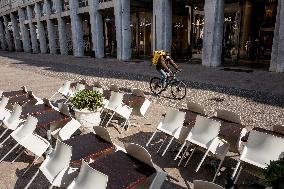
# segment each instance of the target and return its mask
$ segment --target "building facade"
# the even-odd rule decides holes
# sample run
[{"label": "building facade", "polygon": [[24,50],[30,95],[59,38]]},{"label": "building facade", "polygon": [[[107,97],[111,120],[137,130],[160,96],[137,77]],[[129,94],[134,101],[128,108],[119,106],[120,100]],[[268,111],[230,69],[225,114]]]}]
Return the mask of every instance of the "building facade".
[{"label": "building facade", "polygon": [[2,50],[21,51],[32,53],[69,54],[76,56],[92,56],[99,58],[111,56],[121,60],[127,60],[133,58],[150,57],[154,49],[164,49],[172,52],[173,56],[180,57],[186,57],[193,52],[202,54],[202,65],[210,67],[220,66],[224,58],[239,59],[266,59],[270,66],[270,71],[284,72],[284,0],[278,0],[145,0],[0,0],[0,46]]}]

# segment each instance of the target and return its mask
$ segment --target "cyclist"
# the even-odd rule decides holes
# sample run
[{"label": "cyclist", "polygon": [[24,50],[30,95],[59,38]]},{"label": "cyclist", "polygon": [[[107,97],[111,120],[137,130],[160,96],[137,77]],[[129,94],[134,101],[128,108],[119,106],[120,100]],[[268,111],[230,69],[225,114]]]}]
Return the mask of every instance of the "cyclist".
[{"label": "cyclist", "polygon": [[[154,56],[153,54],[154,59],[157,58],[156,67],[157,71],[162,75],[162,83],[164,88],[166,86],[166,82],[168,78],[170,75],[171,71],[169,67],[171,65],[176,69],[179,71],[181,71],[176,63],[171,59],[170,54],[169,52],[166,52],[162,50],[160,51],[155,51]],[[157,55],[158,52],[158,57]]]}]

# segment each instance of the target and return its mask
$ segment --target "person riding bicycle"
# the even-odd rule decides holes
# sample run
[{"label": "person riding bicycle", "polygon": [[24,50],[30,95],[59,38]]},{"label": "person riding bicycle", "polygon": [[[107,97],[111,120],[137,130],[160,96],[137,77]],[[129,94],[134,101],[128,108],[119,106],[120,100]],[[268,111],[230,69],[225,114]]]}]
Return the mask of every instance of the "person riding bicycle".
[{"label": "person riding bicycle", "polygon": [[181,71],[178,66],[171,58],[169,53],[165,51],[161,50],[162,51],[155,51],[153,57],[152,63],[155,64],[156,64],[156,68],[158,72],[162,75],[162,79],[163,87],[167,86],[166,85],[166,82],[168,78],[170,75],[171,71],[169,67],[171,64],[176,70]]}]

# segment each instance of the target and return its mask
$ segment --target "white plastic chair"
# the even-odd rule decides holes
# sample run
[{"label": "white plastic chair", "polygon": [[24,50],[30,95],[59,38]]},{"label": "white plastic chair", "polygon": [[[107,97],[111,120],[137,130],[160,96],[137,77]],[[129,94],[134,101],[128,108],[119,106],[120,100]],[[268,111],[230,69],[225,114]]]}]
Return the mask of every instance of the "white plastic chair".
[{"label": "white plastic chair", "polygon": [[194,180],[193,183],[193,189],[226,189],[224,188],[223,187],[211,182],[199,180]]},{"label": "white plastic chair", "polygon": [[69,185],[67,189],[106,189],[108,181],[108,176],[92,168],[84,161],[83,160],[81,167],[78,177]]},{"label": "white plastic chair", "polygon": [[[103,118],[101,123],[103,123],[108,113],[108,112],[112,112],[113,113],[117,107],[122,104],[124,94],[123,93],[115,92],[111,91],[111,94],[109,102],[108,102],[106,107],[103,109],[102,114],[105,110],[106,112],[104,118]],[[113,114],[112,115],[108,121],[106,125],[108,125],[108,123],[112,118],[115,115]]]},{"label": "white plastic chair", "polygon": [[205,110],[204,106],[201,105],[197,103],[191,102],[187,102],[187,109],[193,112],[198,113],[202,115],[205,115]]},{"label": "white plastic chair", "polygon": [[[37,118],[36,118],[32,116],[28,116],[27,120],[20,126],[7,137],[0,145],[4,145],[5,142],[11,137],[18,143],[11,148],[9,152],[6,153],[6,154],[0,161],[1,162],[17,147],[20,145],[22,145],[22,140],[23,142],[24,138],[31,134],[36,128],[37,122],[38,122]],[[22,153],[21,153],[13,160],[15,161]]]},{"label": "white plastic chair", "polygon": [[159,189],[162,187],[163,183],[167,176],[167,173],[166,173],[159,167],[155,164],[153,162],[151,156],[147,150],[143,147],[137,144],[130,143],[126,143],[125,145],[124,143],[126,153],[133,157],[150,166],[156,169],[156,172],[155,177],[149,182],[151,183],[149,187],[146,188],[153,189]]},{"label": "white plastic chair", "polygon": [[32,91],[29,91],[28,94],[29,96],[36,100],[36,101],[35,105],[42,104],[44,104],[44,101],[40,98],[35,95],[34,94]]},{"label": "white plastic chair", "polygon": [[93,129],[95,134],[99,136],[101,138],[110,143],[114,144],[114,143],[107,129],[103,127],[97,126],[96,125]]},{"label": "white plastic chair", "polygon": [[[190,145],[192,143],[195,147],[187,161],[185,166],[186,166],[196,149],[196,147],[200,147],[204,149],[208,150],[213,142],[218,136],[220,129],[221,123],[202,116],[198,115],[197,116],[194,128],[192,128],[184,142],[179,151],[174,159],[175,160],[177,159],[185,146],[186,145],[188,146],[187,147],[182,156],[180,161],[178,165],[181,163]],[[200,166],[203,162],[207,154],[205,154],[200,164]],[[195,170],[198,171],[198,170],[199,169]]]},{"label": "white plastic chair", "polygon": [[0,102],[0,121],[1,121],[5,120],[3,119],[10,116],[11,115],[10,111],[6,109],[7,103],[8,105],[9,98],[5,97],[2,97],[1,101]]},{"label": "white plastic chair", "polygon": [[240,159],[236,167],[232,176],[232,179],[236,178],[235,179],[234,183],[236,183],[241,172],[242,168],[242,163],[244,162],[259,168],[262,169],[266,168],[270,163],[270,161],[274,161],[279,159],[280,157],[284,155],[284,139],[279,137],[264,133],[253,130],[250,132],[248,140],[246,144],[240,157]]},{"label": "white plastic chair", "polygon": [[73,119],[67,123],[63,128],[59,130],[58,135],[60,139],[64,141],[69,139],[72,135],[73,134],[81,127],[81,125],[77,120]]},{"label": "white plastic chair", "polygon": [[233,112],[226,110],[217,109],[216,111],[217,115],[218,118],[226,120],[232,122],[236,123],[241,124],[241,119],[239,115]]},{"label": "white plastic chair", "polygon": [[58,94],[64,95],[62,96],[68,99],[70,91],[71,81],[66,81],[58,90],[57,92],[52,95],[49,99],[50,101],[56,94],[60,93]]},{"label": "white plastic chair", "polygon": [[122,127],[122,129],[125,129],[126,125],[130,126],[131,125],[129,121],[130,116],[132,112],[132,108],[128,107],[130,106],[120,104],[113,112],[110,119],[109,120],[106,125],[106,128],[115,114],[116,114],[125,119],[124,123]]},{"label": "white plastic chair", "polygon": [[166,115],[163,121],[159,123],[158,127],[157,128],[151,137],[146,145],[147,146],[150,144],[155,135],[157,131],[160,131],[166,134],[167,135],[163,142],[159,148],[157,152],[159,152],[159,151],[165,142],[168,136],[172,137],[171,138],[170,142],[169,142],[164,151],[162,154],[163,157],[165,154],[172,142],[175,138],[178,139],[181,133],[180,133],[182,129],[185,118],[185,112],[177,111],[179,110],[169,109],[171,110],[167,111]]},{"label": "white plastic chair", "polygon": [[12,112],[10,116],[5,118],[2,123],[2,125],[5,129],[1,135],[0,138],[1,138],[5,135],[8,130],[14,130],[18,127],[22,120],[20,118],[22,110],[22,107],[20,105],[16,104],[14,107]]}]

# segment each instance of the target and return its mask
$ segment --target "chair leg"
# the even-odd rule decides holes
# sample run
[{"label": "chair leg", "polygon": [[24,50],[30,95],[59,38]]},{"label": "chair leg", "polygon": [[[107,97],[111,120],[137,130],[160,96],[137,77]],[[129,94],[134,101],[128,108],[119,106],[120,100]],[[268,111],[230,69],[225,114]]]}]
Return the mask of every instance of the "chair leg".
[{"label": "chair leg", "polygon": [[179,167],[184,158],[187,151],[189,147],[189,145],[188,145],[185,150],[184,153],[183,153],[181,158],[178,164]]},{"label": "chair leg", "polygon": [[106,128],[110,122],[115,114],[115,112],[113,112],[111,116],[105,126]]},{"label": "chair leg", "polygon": [[104,123],[105,119],[108,114],[108,111],[107,110],[105,111],[103,109],[102,113],[105,112],[105,115],[104,116],[102,120],[100,125],[102,125]]},{"label": "chair leg", "polygon": [[160,150],[164,144],[167,139],[168,136],[166,136],[162,143],[157,151],[158,154]]},{"label": "chair leg", "polygon": [[207,156],[209,152],[209,150],[207,150],[199,164],[195,171],[195,172],[199,172],[198,171],[200,168],[202,164]]},{"label": "chair leg", "polygon": [[241,162],[240,160],[237,164],[235,169],[232,175],[231,179],[234,180],[234,179],[239,168],[241,163]]},{"label": "chair leg", "polygon": [[3,157],[0,161],[0,164],[13,150],[20,144],[17,144]]},{"label": "chair leg", "polygon": [[190,156],[186,162],[184,166],[185,167],[188,165],[189,161],[193,155],[197,147],[194,147],[193,151],[192,151]]},{"label": "chair leg", "polygon": [[234,184],[236,184],[240,175],[240,174],[242,170],[242,166],[241,165],[238,173],[234,181]]},{"label": "chair leg", "polygon": [[[25,150],[26,149],[22,150],[22,152],[18,154],[16,158],[11,162],[11,164],[15,162],[25,151]],[[21,148],[20,147],[20,149],[21,149]]]},{"label": "chair leg", "polygon": [[162,156],[164,156],[169,147],[174,139],[174,137],[172,137],[172,139],[170,141],[162,154]]},{"label": "chair leg", "polygon": [[0,146],[1,146],[10,138],[10,134],[6,139],[1,142]]},{"label": "chair leg", "polygon": [[0,139],[4,136],[9,129],[7,127],[3,132],[0,137]]},{"label": "chair leg", "polygon": [[28,189],[31,184],[33,181],[37,176],[39,172],[39,169],[34,175],[29,182],[25,187],[24,189]]},{"label": "chair leg", "polygon": [[178,156],[179,156],[183,149],[186,144],[186,141],[185,141],[180,148],[177,154],[174,159],[175,160],[177,160]]},{"label": "chair leg", "polygon": [[222,162],[220,162],[215,174],[214,178],[213,178],[212,182],[215,182],[215,180],[218,174],[222,164],[224,160],[223,158],[221,161]]},{"label": "chair leg", "polygon": [[148,142],[147,142],[146,146],[148,146],[154,137],[155,133],[156,135],[157,130],[155,130],[155,131],[152,135]]},{"label": "chair leg", "polygon": [[40,157],[36,157],[38,158],[35,158],[31,165],[26,169],[22,176],[24,176],[26,173],[35,163]]}]

